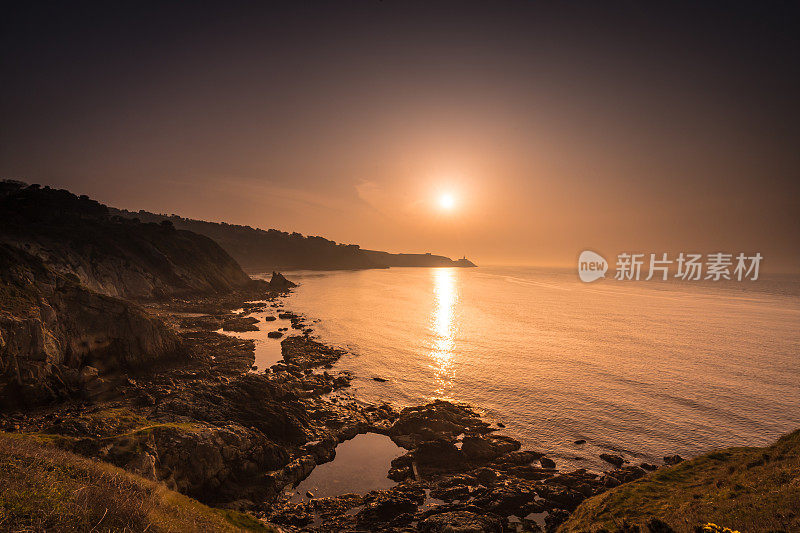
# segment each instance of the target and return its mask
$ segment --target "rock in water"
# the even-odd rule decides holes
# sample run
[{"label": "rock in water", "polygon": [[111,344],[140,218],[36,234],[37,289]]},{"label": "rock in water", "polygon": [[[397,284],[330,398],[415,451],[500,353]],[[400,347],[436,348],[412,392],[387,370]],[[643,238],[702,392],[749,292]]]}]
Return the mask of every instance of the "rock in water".
[{"label": "rock in water", "polygon": [[285,291],[298,285],[286,279],[281,273],[273,271],[272,276],[269,283],[270,288],[277,291]]},{"label": "rock in water", "polygon": [[544,468],[555,468],[556,464],[553,460],[546,457],[541,457],[539,461],[540,461],[541,466]]},{"label": "rock in water", "polygon": [[599,457],[605,461],[617,467],[621,467],[624,462],[623,458],[617,455],[608,454],[602,453]]}]

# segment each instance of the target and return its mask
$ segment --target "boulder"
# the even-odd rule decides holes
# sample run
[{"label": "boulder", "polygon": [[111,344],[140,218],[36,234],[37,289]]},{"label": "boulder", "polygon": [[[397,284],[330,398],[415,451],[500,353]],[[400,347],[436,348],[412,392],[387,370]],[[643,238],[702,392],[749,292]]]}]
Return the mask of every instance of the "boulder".
[{"label": "boulder", "polygon": [[459,434],[466,433],[478,434],[488,432],[487,428],[489,424],[481,420],[479,416],[467,406],[459,405],[444,401],[439,400],[423,406],[406,408],[401,411],[400,415],[391,428],[389,435],[397,444],[407,448],[413,447],[414,442],[443,438],[455,439]]},{"label": "boulder", "polygon": [[551,469],[555,468],[556,464],[553,460],[546,457],[541,457],[539,460],[542,467],[545,468]]},{"label": "boulder", "polygon": [[236,317],[231,319],[225,320],[222,324],[222,329],[225,331],[241,332],[254,331],[258,331],[258,327],[255,325],[258,323],[258,319],[251,317]]},{"label": "boulder", "polygon": [[602,453],[599,457],[603,460],[619,468],[624,463],[624,459],[617,455]]},{"label": "boulder", "polygon": [[283,292],[288,290],[297,286],[296,284],[288,280],[280,273],[273,271],[272,276],[269,282],[269,288],[279,292]]},{"label": "boulder", "polygon": [[504,521],[499,517],[490,513],[477,513],[465,510],[457,510],[443,512],[431,515],[420,522],[418,526],[418,531],[429,533],[502,533]]},{"label": "boulder", "polygon": [[419,443],[414,452],[414,457],[418,465],[422,467],[448,467],[457,465],[462,463],[465,458],[463,452],[456,447],[454,443],[446,439],[442,438]]},{"label": "boulder", "polygon": [[490,435],[486,436],[464,436],[461,451],[468,459],[476,461],[491,461],[509,452],[513,452],[519,449],[520,442],[505,436]]}]

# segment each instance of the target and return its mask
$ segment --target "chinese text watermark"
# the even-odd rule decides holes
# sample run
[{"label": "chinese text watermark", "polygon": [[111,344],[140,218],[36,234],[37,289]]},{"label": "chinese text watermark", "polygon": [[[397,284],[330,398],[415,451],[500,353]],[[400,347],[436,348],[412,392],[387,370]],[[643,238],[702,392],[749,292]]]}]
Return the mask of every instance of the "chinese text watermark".
[{"label": "chinese text watermark", "polygon": [[[760,266],[763,256],[757,251],[754,255],[726,253],[720,252],[708,254],[686,253],[682,252],[671,258],[668,253],[620,253],[617,257],[614,279],[622,281],[657,280],[666,280],[673,278],[690,281],[708,280],[712,281],[727,280],[743,281],[747,280],[754,281],[758,279]],[[578,262],[578,271],[581,281],[591,282],[604,277],[609,266],[605,259],[595,252],[586,250],[580,254]]]}]

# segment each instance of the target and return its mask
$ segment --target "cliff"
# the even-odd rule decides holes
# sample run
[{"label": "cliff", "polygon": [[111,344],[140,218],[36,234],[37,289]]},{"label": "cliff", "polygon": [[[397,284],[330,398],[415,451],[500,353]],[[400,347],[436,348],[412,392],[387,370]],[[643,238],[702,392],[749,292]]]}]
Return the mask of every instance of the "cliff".
[{"label": "cliff", "polygon": [[147,312],[134,301],[195,294],[222,294],[255,284],[223,249],[209,238],[173,228],[170,224],[144,224],[109,216],[107,207],[86,197],[79,197],[67,192],[5,180],[0,183],[0,405],[23,405],[57,399],[77,393],[90,397],[101,395],[114,387],[114,381],[126,371],[181,352],[183,347],[175,331]]},{"label": "cliff", "polygon": [[39,258],[47,268],[62,274],[75,277],[85,288],[101,294],[126,298],[146,299],[194,293],[225,292],[252,282],[236,262],[218,245],[208,237],[176,229],[170,224],[143,224],[129,219],[110,216],[107,207],[84,196],[78,197],[67,191],[0,181],[0,242],[19,249]]},{"label": "cliff", "polygon": [[404,253],[394,254],[381,251],[363,250],[364,254],[373,261],[391,267],[476,267],[476,265],[465,258],[459,259],[455,261],[447,257],[428,253],[424,254],[412,254]]},{"label": "cliff", "polygon": [[6,245],[0,245],[0,405],[37,403],[58,398],[77,391],[98,392],[107,385],[98,372],[111,373],[124,368],[140,367],[158,358],[179,352],[180,344],[177,335],[159,320],[149,315],[136,305],[87,290],[74,279],[50,270],[37,257]]},{"label": "cliff", "polygon": [[245,226],[183,218],[176,215],[167,216],[143,211],[134,212],[110,208],[110,214],[117,216],[155,224],[170,222],[175,228],[187,230],[210,237],[226,250],[244,269],[251,271],[268,272],[274,270],[332,270],[401,267],[470,267],[475,265],[464,259],[455,261],[443,256],[428,254],[393,254],[386,252],[361,249],[358,245],[341,244],[318,236],[304,236],[299,233],[288,233],[273,229],[266,230]]},{"label": "cliff", "polygon": [[211,238],[221,246],[244,268],[250,271],[295,270],[326,270],[382,268],[386,267],[365,256],[357,245],[345,245],[317,236],[304,236],[299,233],[288,233],[273,229],[265,230],[245,226],[222,223],[216,223],[173,216],[160,215],[143,211],[135,212],[111,209],[111,213],[131,219],[135,219],[159,225],[165,221],[172,223],[175,228],[191,231]]}]

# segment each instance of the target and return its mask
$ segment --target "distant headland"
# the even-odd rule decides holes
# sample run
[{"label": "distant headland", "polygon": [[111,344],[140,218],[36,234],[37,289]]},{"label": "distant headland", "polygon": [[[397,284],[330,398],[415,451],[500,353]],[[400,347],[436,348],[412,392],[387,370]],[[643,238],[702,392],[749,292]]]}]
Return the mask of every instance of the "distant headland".
[{"label": "distant headland", "polygon": [[175,215],[158,214],[142,210],[136,211],[109,208],[109,214],[130,219],[137,219],[143,223],[154,223],[171,222],[176,229],[187,230],[206,236],[214,240],[238,262],[246,271],[299,270],[331,270],[364,269],[399,267],[477,267],[464,256],[456,261],[444,256],[427,253],[418,254],[404,253],[395,254],[383,251],[367,250],[353,244],[343,244],[318,236],[305,236],[296,232],[290,233],[274,229],[265,230],[247,226],[185,218]]}]

